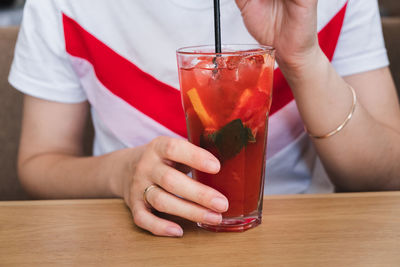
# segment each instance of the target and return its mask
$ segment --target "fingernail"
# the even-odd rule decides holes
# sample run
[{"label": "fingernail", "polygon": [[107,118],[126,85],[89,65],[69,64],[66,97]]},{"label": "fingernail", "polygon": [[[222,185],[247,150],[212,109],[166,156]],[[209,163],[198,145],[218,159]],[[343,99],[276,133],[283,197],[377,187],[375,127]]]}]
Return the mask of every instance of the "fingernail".
[{"label": "fingernail", "polygon": [[226,199],[219,197],[212,199],[211,204],[212,207],[217,210],[222,212],[227,210],[228,208],[228,201]]},{"label": "fingernail", "polygon": [[220,164],[217,162],[213,160],[207,160],[205,163],[207,169],[210,171],[216,172],[219,171],[220,167]]},{"label": "fingernail", "polygon": [[204,221],[205,223],[214,224],[220,224],[222,220],[222,216],[223,215],[212,212],[207,212],[204,216]]},{"label": "fingernail", "polygon": [[183,234],[183,230],[179,228],[175,227],[168,227],[167,226],[166,231],[169,236],[176,236],[181,237]]}]

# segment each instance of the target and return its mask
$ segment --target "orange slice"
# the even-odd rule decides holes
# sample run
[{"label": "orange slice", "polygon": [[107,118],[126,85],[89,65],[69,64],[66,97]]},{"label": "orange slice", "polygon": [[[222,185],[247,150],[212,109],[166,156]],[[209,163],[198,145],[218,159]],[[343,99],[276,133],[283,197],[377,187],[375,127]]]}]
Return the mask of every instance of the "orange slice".
[{"label": "orange slice", "polygon": [[244,90],[240,96],[237,104],[232,114],[231,115],[229,120],[233,120],[239,118],[243,120],[246,119],[242,116],[247,112],[250,112],[246,109],[245,108],[251,98],[253,94],[253,92],[249,89],[248,88]]},{"label": "orange slice", "polygon": [[242,109],[247,103],[250,98],[251,98],[252,94],[251,90],[249,89],[245,89],[241,95],[239,99],[239,102],[236,108],[237,109]]},{"label": "orange slice", "polygon": [[209,115],[203,104],[197,91],[194,87],[187,92],[187,93],[194,109],[195,111],[202,123],[205,128],[214,128],[216,127],[216,123],[213,118]]}]

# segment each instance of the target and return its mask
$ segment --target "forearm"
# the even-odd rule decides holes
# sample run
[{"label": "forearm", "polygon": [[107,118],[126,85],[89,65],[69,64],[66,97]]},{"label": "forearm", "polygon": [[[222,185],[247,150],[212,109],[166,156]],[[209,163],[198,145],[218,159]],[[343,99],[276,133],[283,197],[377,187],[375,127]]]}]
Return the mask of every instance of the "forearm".
[{"label": "forearm", "polygon": [[[396,158],[400,157],[400,136],[399,131],[375,119],[364,107],[362,102],[358,101],[353,117],[343,130],[331,137],[319,140],[312,139],[325,167],[334,183],[345,190],[374,190],[400,188],[400,182],[397,177],[400,172],[400,164],[396,164]],[[314,55],[310,56],[309,61],[297,69],[281,63],[281,67],[291,86],[302,118],[307,129],[312,133],[318,135],[323,135],[337,128],[344,120],[351,110],[352,102],[352,94],[347,84],[336,72],[325,56],[324,57],[319,49]]]},{"label": "forearm", "polygon": [[26,190],[33,196],[39,198],[84,198],[121,197],[121,177],[127,173],[129,165],[127,159],[135,155],[131,148],[96,157],[81,157],[60,153],[44,153],[30,157],[19,164],[19,174],[21,182]]}]

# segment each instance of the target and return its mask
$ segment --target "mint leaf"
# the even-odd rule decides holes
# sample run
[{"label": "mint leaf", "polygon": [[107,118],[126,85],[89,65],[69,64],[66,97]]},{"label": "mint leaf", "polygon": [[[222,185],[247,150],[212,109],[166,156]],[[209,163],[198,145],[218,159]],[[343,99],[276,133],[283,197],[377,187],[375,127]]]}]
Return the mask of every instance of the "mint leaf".
[{"label": "mint leaf", "polygon": [[223,127],[219,130],[213,133],[209,133],[201,136],[200,143],[201,147],[205,148],[208,150],[217,150],[219,156],[221,160],[226,160],[234,157],[249,143],[253,143],[257,141],[254,137],[250,128],[244,126],[241,119],[237,119],[230,122]]},{"label": "mint leaf", "polygon": [[232,158],[236,155],[241,151],[243,147],[247,145],[247,132],[241,120],[237,119],[229,123],[215,133],[214,142],[223,159],[227,159]]}]

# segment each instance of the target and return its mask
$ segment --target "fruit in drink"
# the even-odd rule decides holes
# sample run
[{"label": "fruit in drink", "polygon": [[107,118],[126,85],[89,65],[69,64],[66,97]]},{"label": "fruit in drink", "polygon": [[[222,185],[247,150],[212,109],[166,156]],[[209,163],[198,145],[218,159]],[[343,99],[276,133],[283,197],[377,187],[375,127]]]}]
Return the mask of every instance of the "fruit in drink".
[{"label": "fruit in drink", "polygon": [[183,104],[185,110],[189,139],[193,143],[206,149],[215,155],[221,161],[221,169],[218,174],[213,175],[194,170],[193,175],[195,179],[219,191],[227,197],[229,202],[229,208],[224,217],[242,217],[256,211],[259,206],[259,202],[264,176],[265,150],[267,134],[267,118],[271,103],[271,98],[273,67],[273,58],[268,55],[262,55],[258,50],[252,50],[247,53],[240,53],[216,57],[206,55],[194,58],[195,64],[191,64],[187,67],[181,66],[179,70]]}]

